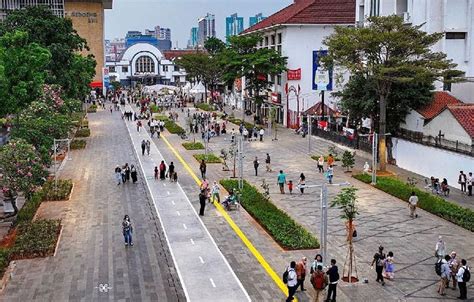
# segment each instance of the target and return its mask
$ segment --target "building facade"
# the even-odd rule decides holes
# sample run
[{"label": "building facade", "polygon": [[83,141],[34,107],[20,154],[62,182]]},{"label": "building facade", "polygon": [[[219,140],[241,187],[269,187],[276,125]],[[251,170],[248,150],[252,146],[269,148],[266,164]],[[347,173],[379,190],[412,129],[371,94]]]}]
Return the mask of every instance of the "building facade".
[{"label": "building facade", "polygon": [[[143,35],[140,31],[130,31],[126,34],[125,43],[125,47],[127,48],[135,44],[141,43],[145,43],[150,44],[156,47],[162,51],[171,50],[172,46],[171,40],[163,39],[157,39],[157,35],[155,30],[149,30],[147,29]],[[165,33],[162,37],[166,37]]]},{"label": "building facade", "polygon": [[92,54],[97,62],[96,70],[96,74],[94,78],[94,82],[102,82],[102,67],[104,67],[105,56],[104,33],[104,9],[112,9],[113,0],[2,0],[0,3],[0,18],[3,18],[9,10],[19,9],[31,6],[38,6],[40,5],[47,6],[56,16],[70,18],[74,28],[80,36],[86,39],[89,49],[82,52],[85,55]]},{"label": "building facade", "polygon": [[192,27],[190,31],[190,38],[189,38],[187,47],[190,48],[196,48],[198,45],[198,28],[196,27]]},{"label": "building facade", "polygon": [[[433,51],[446,53],[449,58],[458,65],[457,69],[463,71],[468,82],[449,85],[443,88],[452,91],[450,92],[464,102],[473,102],[474,86],[474,46],[472,42],[474,31],[474,1],[468,0],[357,0],[356,13],[357,23],[362,26],[369,16],[383,16],[396,14],[403,17],[407,24],[421,25],[421,29],[429,33],[444,32],[445,36],[437,43],[432,47]],[[442,83],[438,83],[436,87],[440,90],[443,89]]]},{"label": "building facade", "polygon": [[263,20],[267,18],[263,16],[262,13],[259,13],[254,16],[249,17],[249,27],[250,27],[262,21]]},{"label": "building facade", "polygon": [[202,47],[203,47],[205,42],[207,38],[214,37],[216,36],[215,25],[215,15],[209,13],[204,17],[200,18],[198,21],[198,45]]},{"label": "building facade", "polygon": [[243,17],[239,17],[236,12],[230,16],[226,18],[226,40],[228,41],[229,37],[237,35],[241,33],[244,29],[244,21]]}]

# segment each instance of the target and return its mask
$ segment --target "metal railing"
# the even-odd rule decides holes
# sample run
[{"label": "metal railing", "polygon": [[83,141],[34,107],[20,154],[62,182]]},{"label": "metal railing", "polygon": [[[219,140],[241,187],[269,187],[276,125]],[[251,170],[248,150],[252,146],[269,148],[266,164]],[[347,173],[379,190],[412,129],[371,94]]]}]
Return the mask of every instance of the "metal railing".
[{"label": "metal railing", "polygon": [[320,137],[351,148],[361,150],[372,154],[372,143],[369,137],[356,136],[355,138],[351,138],[340,133],[335,131],[326,131],[322,129],[318,128],[311,129],[312,135]]}]

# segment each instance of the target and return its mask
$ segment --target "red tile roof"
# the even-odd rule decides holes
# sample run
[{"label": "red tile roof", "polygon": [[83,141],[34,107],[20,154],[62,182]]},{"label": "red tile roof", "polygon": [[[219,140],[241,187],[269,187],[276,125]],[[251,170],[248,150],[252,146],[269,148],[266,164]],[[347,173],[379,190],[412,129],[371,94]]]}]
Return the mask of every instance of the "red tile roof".
[{"label": "red tile roof", "polygon": [[193,49],[188,49],[190,50],[174,50],[164,51],[163,53],[164,57],[168,60],[173,60],[176,58],[182,57],[182,56],[187,54],[196,53],[197,51]]},{"label": "red tile roof", "polygon": [[355,24],[355,20],[356,0],[295,0],[295,2],[287,7],[279,11],[258,23],[247,29],[243,33],[248,33],[256,31],[276,25],[287,24]]},{"label": "red tile roof", "polygon": [[447,108],[453,115],[459,123],[465,130],[470,136],[472,138],[474,138],[474,104],[449,104],[451,105],[447,105]]},{"label": "red tile roof", "polygon": [[[322,113],[322,103],[320,102],[318,102],[307,110],[304,113],[308,115],[321,115]],[[325,104],[324,109],[325,115],[329,115],[332,116],[336,113],[335,112],[332,108],[327,105],[329,104]]]},{"label": "red tile roof", "polygon": [[433,101],[425,106],[416,111],[421,114],[426,120],[430,120],[443,111],[448,104],[462,104],[462,102],[448,93],[444,91],[439,91],[434,93],[433,97]]}]

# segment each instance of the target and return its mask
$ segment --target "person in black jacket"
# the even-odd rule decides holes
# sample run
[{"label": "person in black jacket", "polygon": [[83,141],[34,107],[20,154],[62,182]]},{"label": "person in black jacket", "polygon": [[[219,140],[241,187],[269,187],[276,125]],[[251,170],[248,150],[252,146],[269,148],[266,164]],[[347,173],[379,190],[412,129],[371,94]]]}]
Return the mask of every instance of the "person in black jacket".
[{"label": "person in black jacket", "polygon": [[[329,282],[328,293],[326,301],[336,302],[336,298],[337,284],[339,280],[339,277],[338,268],[336,265],[336,261],[335,259],[331,259],[331,267],[328,269],[327,274],[329,277]],[[332,295],[332,300],[331,298]]]},{"label": "person in black jacket", "polygon": [[203,189],[199,195],[200,207],[199,214],[200,216],[204,216],[204,212],[207,196],[207,190]]}]

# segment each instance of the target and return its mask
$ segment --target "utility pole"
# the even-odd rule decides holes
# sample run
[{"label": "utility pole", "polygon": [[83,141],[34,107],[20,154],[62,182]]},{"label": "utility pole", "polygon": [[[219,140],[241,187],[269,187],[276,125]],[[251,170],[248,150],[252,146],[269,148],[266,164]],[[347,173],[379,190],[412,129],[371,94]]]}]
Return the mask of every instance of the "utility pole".
[{"label": "utility pole", "polygon": [[311,148],[312,132],[312,116],[310,115],[309,114],[307,118],[308,120],[308,154],[311,155]]},{"label": "utility pole", "polygon": [[243,136],[239,136],[238,139],[238,147],[239,165],[239,190],[242,190],[243,188],[243,160],[244,158],[243,151],[244,153],[243,148],[244,143]]},{"label": "utility pole", "polygon": [[374,132],[373,134],[372,151],[372,175],[371,184],[374,185],[376,184],[377,180],[377,174],[376,176],[377,171],[377,167],[378,149],[378,134]]}]

